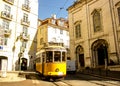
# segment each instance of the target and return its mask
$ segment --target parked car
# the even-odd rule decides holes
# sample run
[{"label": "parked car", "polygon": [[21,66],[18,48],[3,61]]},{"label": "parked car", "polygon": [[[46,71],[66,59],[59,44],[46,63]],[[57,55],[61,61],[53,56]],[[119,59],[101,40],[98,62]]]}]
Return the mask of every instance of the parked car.
[{"label": "parked car", "polygon": [[76,63],[75,62],[77,61],[73,60],[67,60],[67,73],[71,72],[74,73],[76,72]]}]

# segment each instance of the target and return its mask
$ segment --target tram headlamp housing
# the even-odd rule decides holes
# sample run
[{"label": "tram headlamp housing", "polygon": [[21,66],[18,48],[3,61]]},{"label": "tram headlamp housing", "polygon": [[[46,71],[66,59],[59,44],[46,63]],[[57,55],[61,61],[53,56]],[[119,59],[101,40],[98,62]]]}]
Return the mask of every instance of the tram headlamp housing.
[{"label": "tram headlamp housing", "polygon": [[55,72],[59,72],[59,68],[57,68],[56,67]]}]

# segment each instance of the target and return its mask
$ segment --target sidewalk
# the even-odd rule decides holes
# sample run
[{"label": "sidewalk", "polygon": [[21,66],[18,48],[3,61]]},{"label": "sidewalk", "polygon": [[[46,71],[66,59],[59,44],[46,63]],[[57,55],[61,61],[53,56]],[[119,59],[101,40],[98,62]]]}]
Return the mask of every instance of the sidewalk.
[{"label": "sidewalk", "polygon": [[13,82],[26,80],[26,78],[24,77],[20,77],[19,75],[19,71],[14,71],[16,72],[7,72],[6,77],[2,77],[0,72],[0,82]]}]

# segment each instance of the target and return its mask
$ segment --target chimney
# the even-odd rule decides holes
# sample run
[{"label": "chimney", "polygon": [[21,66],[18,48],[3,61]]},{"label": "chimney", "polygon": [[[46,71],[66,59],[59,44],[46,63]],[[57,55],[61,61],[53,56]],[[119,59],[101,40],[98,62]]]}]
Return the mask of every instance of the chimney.
[{"label": "chimney", "polygon": [[54,14],[52,14],[52,18],[56,19],[56,15]]}]

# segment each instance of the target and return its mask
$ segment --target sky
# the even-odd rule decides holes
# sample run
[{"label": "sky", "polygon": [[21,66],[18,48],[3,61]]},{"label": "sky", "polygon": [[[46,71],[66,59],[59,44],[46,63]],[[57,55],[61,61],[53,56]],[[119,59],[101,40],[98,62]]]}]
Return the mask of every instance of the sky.
[{"label": "sky", "polygon": [[39,2],[39,11],[38,9],[39,12],[39,16],[38,14],[39,19],[43,20],[47,18],[50,18],[51,16],[51,15],[55,14],[57,18],[63,17],[61,18],[67,18],[68,14],[68,11],[66,9],[70,6],[72,5],[75,0],[38,0]]}]

